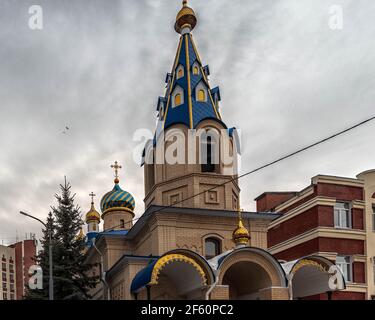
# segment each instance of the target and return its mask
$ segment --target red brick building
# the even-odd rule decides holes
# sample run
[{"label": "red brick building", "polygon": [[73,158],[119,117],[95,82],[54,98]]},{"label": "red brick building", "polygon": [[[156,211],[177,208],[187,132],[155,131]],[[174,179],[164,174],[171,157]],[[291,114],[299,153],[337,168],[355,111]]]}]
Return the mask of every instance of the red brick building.
[{"label": "red brick building", "polygon": [[28,272],[30,267],[35,264],[33,258],[36,254],[36,240],[25,240],[9,246],[0,246],[0,255],[2,266],[2,283],[0,289],[0,300],[21,300],[25,293],[25,286],[27,285],[29,278]]},{"label": "red brick building", "polygon": [[[319,175],[312,179],[311,185],[299,192],[267,192],[256,198],[258,212],[264,212],[271,211],[283,214],[270,224],[267,235],[269,251],[279,260],[290,261],[309,255],[317,255],[322,256],[336,263],[342,271],[346,280],[347,290],[333,293],[332,299],[366,299],[368,295],[368,289],[366,277],[366,264],[369,263],[366,252],[366,243],[364,182],[362,180]],[[327,295],[308,297],[312,299],[327,299]]]}]

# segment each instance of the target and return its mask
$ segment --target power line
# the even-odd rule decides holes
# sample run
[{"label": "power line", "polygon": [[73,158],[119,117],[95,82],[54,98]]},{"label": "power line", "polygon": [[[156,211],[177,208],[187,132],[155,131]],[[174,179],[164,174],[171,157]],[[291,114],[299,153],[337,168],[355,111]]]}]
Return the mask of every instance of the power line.
[{"label": "power line", "polygon": [[[214,190],[217,188],[238,180],[252,174],[285,160],[305,151],[306,151],[335,138],[357,128],[374,120],[375,120],[375,116],[373,116],[341,131],[318,141],[289,154],[261,166],[229,180],[225,182],[208,189],[192,195],[173,204],[161,207],[155,211],[150,212],[149,214],[154,214],[166,209],[175,207],[176,205],[184,202],[206,193],[207,192]],[[102,231],[104,232],[109,231],[115,230],[113,229],[123,226],[119,225]],[[137,221],[147,215],[143,215],[138,218],[132,220]]]}]

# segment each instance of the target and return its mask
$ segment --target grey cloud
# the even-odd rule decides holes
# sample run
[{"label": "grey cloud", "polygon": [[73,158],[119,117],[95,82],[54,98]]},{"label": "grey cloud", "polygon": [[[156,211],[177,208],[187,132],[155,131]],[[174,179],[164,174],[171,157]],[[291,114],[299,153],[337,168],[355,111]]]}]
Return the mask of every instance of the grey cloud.
[{"label": "grey cloud", "polygon": [[[34,2],[3,0],[0,5],[2,16],[0,23],[0,205],[0,239],[14,237],[17,229],[20,235],[30,231],[39,233],[39,226],[16,215],[20,209],[27,210],[43,218],[47,213],[64,175],[71,181],[83,214],[89,207],[88,193],[94,191],[99,197],[112,188],[112,172],[109,165],[117,159],[123,164],[122,187],[135,195],[138,215],[143,211],[143,170],[132,161],[132,151],[137,143],[132,141],[132,134],[138,128],[153,128],[155,123],[155,104],[158,96],[163,93],[165,73],[170,71],[178,41],[172,25],[181,2],[172,0],[134,1],[129,0],[95,1],[39,1],[44,10],[45,29],[41,31],[31,31],[27,26],[28,8]],[[242,129],[242,170],[249,170],[372,115],[375,95],[375,69],[373,36],[375,29],[373,20],[375,5],[371,0],[338,0],[332,3],[322,0],[299,1],[295,0],[237,0],[229,2],[223,0],[189,1],[198,14],[199,23],[194,34],[203,62],[210,64],[212,85],[220,85],[222,93],[222,114],[226,123]],[[242,205],[249,210],[254,209],[253,197],[266,190],[301,189],[308,183],[311,176],[320,173],[353,176],[360,171],[374,167],[374,124],[369,124],[354,132],[242,180]],[[336,32],[328,28],[328,9],[331,4],[343,5],[344,11],[344,29]],[[67,123],[71,128],[66,136],[61,133]]]}]

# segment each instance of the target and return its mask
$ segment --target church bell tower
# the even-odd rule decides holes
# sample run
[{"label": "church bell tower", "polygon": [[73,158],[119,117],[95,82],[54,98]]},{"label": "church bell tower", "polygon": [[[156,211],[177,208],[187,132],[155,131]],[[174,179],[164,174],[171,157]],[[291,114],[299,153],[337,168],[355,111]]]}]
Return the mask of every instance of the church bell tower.
[{"label": "church bell tower", "polygon": [[156,205],[164,206],[173,205],[183,207],[225,210],[237,210],[239,206],[239,195],[240,191],[237,181],[239,141],[236,129],[227,127],[221,116],[219,104],[221,100],[219,87],[211,88],[209,81],[210,69],[201,59],[194,41],[192,33],[197,24],[197,18],[193,9],[188,6],[187,1],[183,1],[183,6],[177,15],[174,28],[180,36],[177,50],[171,72],[166,75],[166,88],[164,96],[160,97],[157,102],[157,124],[154,139],[147,142],[143,154],[143,160],[145,180],[145,206]]}]

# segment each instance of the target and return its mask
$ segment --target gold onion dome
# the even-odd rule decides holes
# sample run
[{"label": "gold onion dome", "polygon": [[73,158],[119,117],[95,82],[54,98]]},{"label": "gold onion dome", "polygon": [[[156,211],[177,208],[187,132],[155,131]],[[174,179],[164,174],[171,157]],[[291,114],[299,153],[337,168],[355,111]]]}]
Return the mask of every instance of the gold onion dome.
[{"label": "gold onion dome", "polygon": [[238,226],[233,233],[233,241],[234,241],[236,245],[247,245],[250,239],[250,235],[248,230],[243,226],[242,220],[240,217],[239,221]]},{"label": "gold onion dome", "polygon": [[100,215],[96,210],[94,206],[94,205],[93,201],[91,204],[91,208],[89,212],[87,212],[86,217],[86,223],[93,221],[97,221],[100,222]]},{"label": "gold onion dome", "polygon": [[182,9],[179,11],[176,18],[175,27],[176,32],[181,34],[182,31],[185,27],[191,29],[189,30],[193,30],[197,23],[197,19],[194,10],[187,5],[187,0],[184,0]]}]

